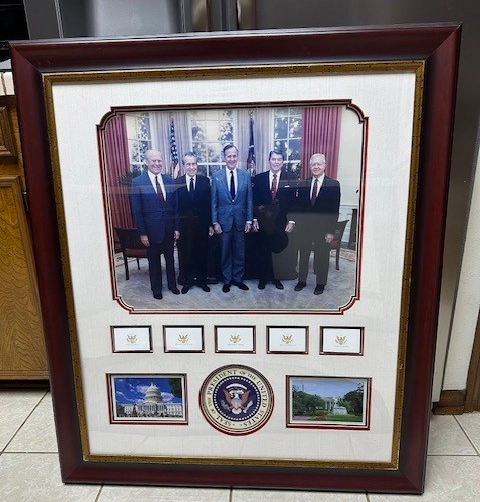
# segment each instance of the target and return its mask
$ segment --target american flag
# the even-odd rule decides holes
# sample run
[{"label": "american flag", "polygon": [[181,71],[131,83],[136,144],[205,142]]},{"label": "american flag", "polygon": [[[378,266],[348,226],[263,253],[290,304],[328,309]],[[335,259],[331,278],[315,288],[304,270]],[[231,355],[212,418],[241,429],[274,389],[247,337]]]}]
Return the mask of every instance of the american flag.
[{"label": "american flag", "polygon": [[178,153],[176,144],[175,133],[173,118],[172,117],[170,125],[170,142],[171,164],[170,169],[173,177],[176,178],[178,175],[179,168],[179,164]]},{"label": "american flag", "polygon": [[249,133],[249,145],[247,161],[247,168],[252,176],[255,176],[256,172],[256,162],[254,142],[254,124],[253,117],[250,118]]}]

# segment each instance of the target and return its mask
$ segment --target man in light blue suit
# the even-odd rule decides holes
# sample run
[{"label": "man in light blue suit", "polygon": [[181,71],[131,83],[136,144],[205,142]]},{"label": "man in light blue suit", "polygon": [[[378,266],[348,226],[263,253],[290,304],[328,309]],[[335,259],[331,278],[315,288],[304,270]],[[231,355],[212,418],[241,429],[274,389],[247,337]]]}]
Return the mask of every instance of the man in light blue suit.
[{"label": "man in light blue suit", "polygon": [[243,281],[245,265],[245,234],[251,230],[253,218],[253,207],[251,178],[249,172],[237,168],[238,158],[238,150],[235,145],[229,144],[224,147],[223,152],[227,168],[215,172],[212,177],[212,219],[214,231],[220,237],[221,267],[224,284],[222,289],[223,293],[229,292],[232,284],[243,290],[249,290],[248,286]]}]

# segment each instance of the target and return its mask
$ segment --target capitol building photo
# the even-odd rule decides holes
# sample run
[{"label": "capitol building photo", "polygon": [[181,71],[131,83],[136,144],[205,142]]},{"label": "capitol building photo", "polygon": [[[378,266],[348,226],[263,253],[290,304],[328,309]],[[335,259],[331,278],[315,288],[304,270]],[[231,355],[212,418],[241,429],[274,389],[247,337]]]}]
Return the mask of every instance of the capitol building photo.
[{"label": "capitol building photo", "polygon": [[144,399],[141,401],[134,403],[123,404],[117,403],[117,417],[121,418],[140,417],[138,418],[167,417],[175,417],[180,418],[184,416],[183,403],[164,402],[162,396],[161,392],[156,385],[152,382],[148,388],[146,389]]}]

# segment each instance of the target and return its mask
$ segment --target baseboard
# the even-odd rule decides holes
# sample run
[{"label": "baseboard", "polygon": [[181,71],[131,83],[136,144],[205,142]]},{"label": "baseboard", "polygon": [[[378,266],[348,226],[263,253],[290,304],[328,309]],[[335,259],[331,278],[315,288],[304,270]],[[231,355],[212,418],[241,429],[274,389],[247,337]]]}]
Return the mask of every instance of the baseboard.
[{"label": "baseboard", "polygon": [[465,410],[465,404],[466,390],[442,390],[440,396],[440,400],[433,404],[433,413],[436,415],[454,415],[463,414]]},{"label": "baseboard", "polygon": [[17,390],[41,390],[50,391],[50,384],[48,379],[36,380],[23,380],[17,379],[18,380],[11,379],[13,380],[0,380],[0,389]]}]

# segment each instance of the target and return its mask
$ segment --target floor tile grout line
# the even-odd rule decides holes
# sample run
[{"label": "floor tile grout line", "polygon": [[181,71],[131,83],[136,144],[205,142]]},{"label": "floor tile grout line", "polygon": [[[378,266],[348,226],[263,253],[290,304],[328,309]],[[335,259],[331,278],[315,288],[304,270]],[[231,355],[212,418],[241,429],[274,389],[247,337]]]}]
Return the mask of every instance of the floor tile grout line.
[{"label": "floor tile grout line", "polygon": [[11,437],[2,450],[1,453],[9,453],[5,451],[9,446],[17,435],[28,420],[32,415],[37,408],[49,392],[50,391],[45,391],[43,395],[39,400],[33,407],[26,417],[17,429],[16,429]]},{"label": "floor tile grout line", "polygon": [[476,452],[477,456],[480,456],[480,449],[476,446],[475,442],[471,439],[469,435],[458,419],[454,414],[454,418],[461,429]]},{"label": "floor tile grout line", "polygon": [[479,455],[475,453],[469,454],[465,453],[459,454],[461,453],[451,454],[439,453],[441,454],[428,454],[427,457],[458,457],[465,458],[474,457],[478,457]]},{"label": "floor tile grout line", "polygon": [[101,484],[98,492],[94,502],[98,502],[103,489],[105,485]]}]

